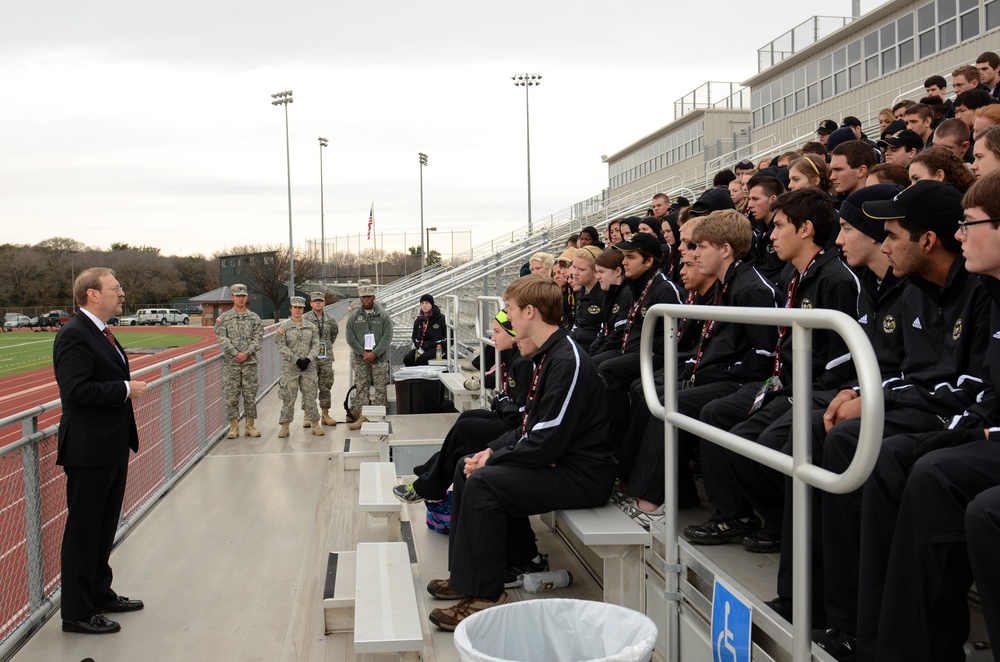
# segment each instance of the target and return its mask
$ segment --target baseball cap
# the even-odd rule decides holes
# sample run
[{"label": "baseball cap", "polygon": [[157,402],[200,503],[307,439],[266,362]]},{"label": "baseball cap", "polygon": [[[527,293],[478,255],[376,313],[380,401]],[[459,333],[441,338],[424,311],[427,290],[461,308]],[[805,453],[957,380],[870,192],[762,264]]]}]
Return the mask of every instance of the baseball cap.
[{"label": "baseball cap", "polygon": [[839,128],[837,124],[834,120],[827,119],[820,122],[820,123],[815,133],[822,134],[829,134]]},{"label": "baseball cap", "polygon": [[959,221],[963,218],[962,193],[950,184],[933,180],[919,180],[889,200],[878,200],[865,202],[861,208],[867,217],[878,220],[906,219],[921,227],[930,230],[941,236],[952,235],[957,231]]},{"label": "baseball cap", "polygon": [[705,191],[689,209],[689,216],[704,216],[714,211],[718,211],[735,208],[728,190],[724,188],[716,187]]},{"label": "baseball cap", "polygon": [[632,251],[643,250],[656,258],[662,258],[662,250],[659,241],[652,235],[645,233],[638,233],[633,235],[630,239],[613,245],[613,248],[623,251]]},{"label": "baseball cap", "polygon": [[861,127],[862,125],[861,121],[857,117],[853,116],[847,116],[843,119],[842,126],[851,127]]},{"label": "baseball cap", "polygon": [[904,147],[908,150],[919,150],[923,148],[924,144],[918,133],[908,129],[904,129],[886,137],[876,143],[880,146],[885,147]]}]

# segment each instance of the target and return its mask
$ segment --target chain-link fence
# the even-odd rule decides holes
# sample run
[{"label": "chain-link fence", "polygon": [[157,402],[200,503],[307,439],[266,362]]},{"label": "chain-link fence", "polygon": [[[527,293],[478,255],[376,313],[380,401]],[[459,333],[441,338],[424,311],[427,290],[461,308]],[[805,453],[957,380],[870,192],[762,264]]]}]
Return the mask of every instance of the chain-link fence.
[{"label": "chain-link fence", "polygon": [[[30,634],[59,603],[60,553],[66,514],[65,474],[56,462],[58,425],[39,430],[39,418],[60,410],[60,402],[56,400],[0,420],[0,432],[20,426],[21,438],[0,449],[0,659],[7,659],[22,639]],[[140,443],[139,453],[130,455],[127,487],[117,537],[119,541],[153,504],[221,438],[228,426],[224,416],[220,355],[205,360],[203,350],[187,354],[133,373],[151,379],[150,371],[159,371],[159,377],[150,383],[145,396],[136,402],[135,411]],[[280,373],[280,360],[272,332],[266,333],[258,358],[259,400],[276,384]]]}]

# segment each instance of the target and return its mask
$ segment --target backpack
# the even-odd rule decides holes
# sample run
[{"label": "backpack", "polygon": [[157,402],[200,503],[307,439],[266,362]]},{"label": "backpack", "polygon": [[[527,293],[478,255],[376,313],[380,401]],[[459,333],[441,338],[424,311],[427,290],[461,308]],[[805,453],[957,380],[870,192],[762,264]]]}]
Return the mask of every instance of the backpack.
[{"label": "backpack", "polygon": [[426,502],[426,524],[428,528],[438,533],[447,535],[450,531],[451,510],[452,502],[452,491],[447,491],[445,499],[439,502]]}]

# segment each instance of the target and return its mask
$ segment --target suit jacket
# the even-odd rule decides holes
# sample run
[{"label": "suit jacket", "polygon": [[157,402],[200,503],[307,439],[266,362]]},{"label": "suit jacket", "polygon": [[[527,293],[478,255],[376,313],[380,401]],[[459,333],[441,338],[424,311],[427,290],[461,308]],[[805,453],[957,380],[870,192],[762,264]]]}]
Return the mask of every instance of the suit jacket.
[{"label": "suit jacket", "polygon": [[58,331],[53,348],[53,364],[62,403],[62,413],[58,435],[57,465],[84,467],[115,467],[128,465],[129,449],[138,451],[138,436],[131,399],[127,397],[126,383],[130,378],[127,356],[123,362],[124,350],[118,345],[121,356],[88,316],[79,311]]}]

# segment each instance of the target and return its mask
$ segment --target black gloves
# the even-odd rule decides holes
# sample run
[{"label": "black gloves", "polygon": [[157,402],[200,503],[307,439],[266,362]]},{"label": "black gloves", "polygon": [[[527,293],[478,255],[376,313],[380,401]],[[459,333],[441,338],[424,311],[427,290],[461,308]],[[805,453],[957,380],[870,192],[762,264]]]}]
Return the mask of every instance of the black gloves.
[{"label": "black gloves", "polygon": [[913,451],[914,460],[930,452],[945,448],[955,447],[976,441],[982,441],[986,439],[983,429],[951,429],[937,432],[921,435]]},{"label": "black gloves", "polygon": [[301,358],[296,361],[297,367],[302,371],[306,370],[310,363],[311,362],[309,358]]}]

